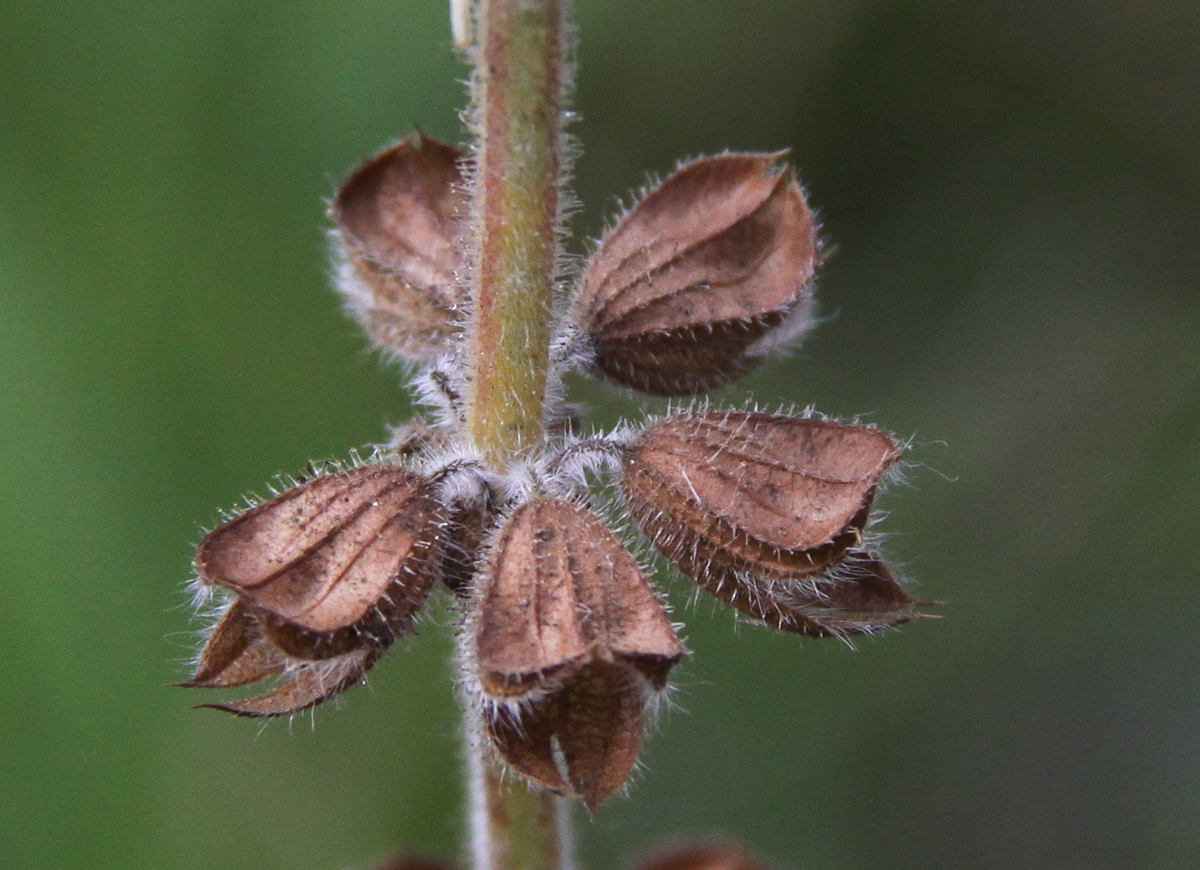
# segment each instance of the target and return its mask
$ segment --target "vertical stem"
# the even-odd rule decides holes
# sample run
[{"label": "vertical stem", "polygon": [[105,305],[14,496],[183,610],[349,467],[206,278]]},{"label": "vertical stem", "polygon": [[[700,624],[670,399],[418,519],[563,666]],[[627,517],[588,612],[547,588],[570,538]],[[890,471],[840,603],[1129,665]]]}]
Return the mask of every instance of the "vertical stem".
[{"label": "vertical stem", "polygon": [[[505,777],[481,727],[468,732],[467,758],[470,778],[470,806],[471,846],[473,870],[573,870],[573,846],[570,833],[570,805],[567,800],[531,788],[517,778]],[[468,706],[468,717],[473,716]]]},{"label": "vertical stem", "polygon": [[562,0],[482,0],[479,11],[474,81],[478,129],[472,258],[473,314],[469,337],[468,432],[489,463],[500,468],[541,440],[559,223],[559,190],[562,170],[563,36]]},{"label": "vertical stem", "polygon": [[[476,147],[471,262],[473,312],[468,337],[467,432],[490,466],[498,471],[541,442],[547,386],[550,326],[559,242],[560,188],[563,173],[564,33],[563,0],[482,0],[476,10],[473,87],[475,102]],[[471,807],[470,818],[474,870],[565,870],[572,865],[564,801],[505,776],[484,732],[479,705],[464,698]]]}]

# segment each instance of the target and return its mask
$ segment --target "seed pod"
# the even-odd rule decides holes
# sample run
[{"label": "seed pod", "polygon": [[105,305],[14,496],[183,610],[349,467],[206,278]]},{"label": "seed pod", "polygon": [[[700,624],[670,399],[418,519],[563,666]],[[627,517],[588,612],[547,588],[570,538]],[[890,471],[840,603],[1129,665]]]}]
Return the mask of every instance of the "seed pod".
[{"label": "seed pod", "polygon": [[331,207],[341,259],[337,282],[349,309],[376,343],[408,360],[421,362],[444,352],[447,342],[458,330],[459,302],[455,274],[460,262],[455,240],[458,220],[465,205],[460,167],[464,152],[419,134],[387,149],[358,168],[341,187]]},{"label": "seed pod", "polygon": [[562,751],[565,765],[571,784],[591,811],[623,785],[635,765],[643,729],[644,687],[632,669],[598,660],[585,668],[564,687],[559,699],[560,710],[555,733]]},{"label": "seed pod", "polygon": [[199,705],[243,716],[258,718],[278,716],[298,712],[321,703],[361,681],[366,673],[382,653],[379,649],[363,648],[324,661],[306,662],[298,666],[287,679],[274,689],[260,696],[245,700]]},{"label": "seed pod", "polygon": [[395,466],[371,465],[312,479],[220,526],[202,541],[195,561],[202,579],[234,591],[253,612],[270,642],[288,655],[303,659],[325,659],[365,647],[384,648],[409,628],[435,577],[442,510],[431,485],[417,474]]},{"label": "seed pod", "polygon": [[709,570],[743,571],[770,578],[788,579],[816,575],[840,561],[851,547],[858,545],[878,480],[901,454],[893,438],[876,429],[816,419],[804,419],[736,411],[717,411],[670,416],[648,426],[625,454],[621,484],[630,510],[642,529],[668,559],[698,580]]},{"label": "seed pod", "polygon": [[[477,678],[485,697],[502,702],[520,701],[522,705],[498,704],[488,726],[494,746],[515,770],[548,788],[574,791],[592,808],[621,786],[635,761],[642,728],[642,711],[648,692],[664,689],[668,672],[685,651],[635,559],[593,512],[563,499],[539,497],[518,508],[505,523],[492,550],[477,590],[473,646]],[[552,740],[560,746],[566,773],[558,770]]]},{"label": "seed pod", "polygon": [[263,634],[259,623],[248,606],[237,598],[226,610],[214,628],[201,652],[195,673],[190,680],[176,685],[187,687],[222,688],[249,684],[278,673],[286,666],[287,658]]},{"label": "seed pod", "polygon": [[711,568],[692,574],[703,588],[753,619],[778,630],[816,637],[845,637],[858,634],[869,634],[909,622],[919,615],[908,610],[915,604],[881,560],[863,551],[851,551],[834,570],[814,579],[770,580],[724,568]]},{"label": "seed pod", "polygon": [[514,708],[496,707],[487,721],[488,734],[493,746],[510,767],[532,781],[558,794],[569,794],[573,791],[569,782],[560,770],[555,756],[554,735],[558,724],[559,704],[556,698],[549,696],[527,704],[518,713]]},{"label": "seed pod", "polygon": [[663,688],[668,670],[685,652],[634,557],[593,512],[564,499],[538,498],[519,507],[506,522],[493,550],[482,580],[474,642],[481,688],[492,698],[519,699],[555,688],[591,660],[617,660],[635,668],[656,688]]},{"label": "seed pod", "polygon": [[[501,707],[488,722],[489,735],[498,752],[513,769],[544,787],[562,793],[575,793],[593,811],[624,784],[636,761],[642,733],[646,686],[635,670],[618,663],[595,661],[580,668],[555,692],[523,705],[519,716]],[[557,741],[566,775],[559,769],[553,739]]]},{"label": "seed pod", "polygon": [[572,315],[587,336],[590,370],[625,386],[659,395],[682,395],[711,389],[743,376],[766,354],[802,333],[811,323],[812,294],[809,285],[819,253],[814,220],[791,169],[778,166],[779,154],[730,154],[700,159],[679,169],[637,203],[603,238],[583,273]]}]

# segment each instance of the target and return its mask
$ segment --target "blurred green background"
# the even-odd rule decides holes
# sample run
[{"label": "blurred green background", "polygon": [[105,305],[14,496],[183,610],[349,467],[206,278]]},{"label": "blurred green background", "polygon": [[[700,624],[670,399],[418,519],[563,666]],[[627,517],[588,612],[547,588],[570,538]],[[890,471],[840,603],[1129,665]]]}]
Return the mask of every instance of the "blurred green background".
[{"label": "blurred green background", "polygon": [[[801,351],[718,398],[862,415],[915,440],[911,484],[888,495],[890,552],[945,616],[849,648],[740,626],[673,577],[666,581],[695,655],[680,671],[677,706],[650,741],[633,791],[581,826],[581,855],[592,870],[624,867],[653,843],[718,833],[739,838],[783,869],[1200,867],[1200,120],[1200,6],[1191,2],[580,0],[578,231],[595,234],[622,194],[685,157],[727,149],[790,149],[835,250],[819,281],[825,322]],[[202,526],[274,475],[376,440],[410,413],[396,376],[378,364],[326,285],[323,201],[356,162],[415,126],[458,140],[462,69],[450,52],[444,2],[7,1],[0,6],[0,485],[7,504],[0,542],[0,866],[18,868],[363,868],[395,848],[459,854],[458,752],[444,609],[339,706],[267,726],[189,707],[207,698],[162,686],[181,677],[194,640],[183,586]],[[584,385],[600,422],[637,406],[613,392]]]}]

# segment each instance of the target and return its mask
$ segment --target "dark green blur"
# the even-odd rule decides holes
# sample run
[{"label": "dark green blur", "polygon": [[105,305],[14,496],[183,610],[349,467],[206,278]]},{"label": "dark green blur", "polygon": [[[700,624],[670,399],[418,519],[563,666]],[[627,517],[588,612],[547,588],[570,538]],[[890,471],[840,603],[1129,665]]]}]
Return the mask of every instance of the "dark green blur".
[{"label": "dark green blur", "polygon": [[[849,648],[742,627],[675,577],[666,583],[693,652],[631,792],[580,827],[589,870],[620,870],[653,842],[718,834],[736,837],[788,870],[1196,868],[1200,849],[1200,63],[1200,6],[1185,2],[812,2],[579,0],[579,230],[594,235],[623,194],[685,157],[727,149],[790,149],[832,246],[818,289],[826,321],[801,350],[717,398],[864,416],[913,440],[910,484],[886,496],[888,551],[943,616]],[[377,364],[327,286],[323,209],[337,179],[379,146],[415,127],[456,140],[464,70],[451,56],[443,2],[6,1],[0,11],[0,573],[0,868],[311,870],[364,868],[396,847],[455,855],[461,839],[458,749],[445,608],[335,708],[267,726],[189,707],[208,698],[162,685],[181,678],[194,641],[185,592],[191,547],[224,508],[279,473],[374,441],[410,413],[397,377]],[[598,423],[635,411],[638,404],[580,381]]]}]

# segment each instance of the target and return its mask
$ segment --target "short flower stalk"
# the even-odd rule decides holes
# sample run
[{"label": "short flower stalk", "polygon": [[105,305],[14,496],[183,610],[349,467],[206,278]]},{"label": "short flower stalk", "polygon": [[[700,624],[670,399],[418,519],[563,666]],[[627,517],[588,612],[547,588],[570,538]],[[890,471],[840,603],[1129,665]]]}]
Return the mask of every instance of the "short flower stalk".
[{"label": "short flower stalk", "polygon": [[[580,434],[576,410],[564,400],[563,374],[574,369],[645,395],[687,397],[736,381],[801,338],[814,323],[812,278],[821,257],[814,217],[783,154],[724,154],[687,163],[644,194],[600,239],[582,268],[571,274],[562,250],[568,164],[564,118],[571,73],[564,9],[556,0],[484,0],[459,18],[475,35],[471,148],[460,149],[417,134],[382,151],[351,174],[332,202],[338,284],[349,310],[379,347],[408,368],[427,415],[399,428],[368,460],[319,467],[206,535],[195,558],[200,587],[225,602],[187,686],[224,689],[275,680],[258,696],[210,705],[240,715],[270,718],[310,708],[358,683],[412,624],[439,584],[457,602],[459,675],[472,780],[472,852],[476,870],[545,870],[571,865],[565,801],[578,797],[591,813],[628,783],[652,712],[688,651],[655,583],[612,518],[622,514],[674,568],[751,621],[793,634],[844,639],[894,628],[921,614],[881,556],[872,529],[872,505],[900,465],[904,445],[876,427],[824,418],[698,405],[610,432]],[[697,868],[750,862],[720,848],[692,861]]]}]

